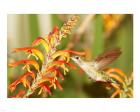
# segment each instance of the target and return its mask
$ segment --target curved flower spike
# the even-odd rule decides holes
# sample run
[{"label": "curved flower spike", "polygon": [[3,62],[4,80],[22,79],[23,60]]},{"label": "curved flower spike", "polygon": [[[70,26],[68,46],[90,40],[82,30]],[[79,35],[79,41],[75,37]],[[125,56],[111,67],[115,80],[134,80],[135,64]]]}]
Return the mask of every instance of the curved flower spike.
[{"label": "curved flower spike", "polygon": [[47,42],[44,38],[40,37],[38,37],[32,44],[33,48],[35,46],[39,46],[37,45],[42,44],[44,47],[47,53],[49,52],[50,48],[49,44]]},{"label": "curved flower spike", "polygon": [[44,57],[42,53],[37,49],[32,47],[26,47],[24,48],[16,48],[12,51],[15,52],[24,51],[29,53],[34,56],[35,56],[35,57],[38,61],[38,57],[42,62],[43,64],[44,58]]},{"label": "curved flower spike", "polygon": [[65,37],[69,34],[71,34],[71,31],[72,29],[76,24],[80,17],[78,16],[73,16],[65,23],[63,23],[65,24],[61,27],[60,32],[62,36],[58,37],[60,38],[60,41],[62,37]]},{"label": "curved flower spike", "polygon": [[10,67],[14,67],[19,65],[20,64],[24,64],[26,65],[22,68],[26,68],[28,71],[29,73],[30,71],[30,65],[29,67],[30,64],[34,66],[37,71],[39,71],[39,66],[37,62],[33,60],[21,60],[8,64]]},{"label": "curved flower spike", "polygon": [[11,84],[8,86],[10,87],[8,87],[11,92],[15,90],[16,86],[20,83],[23,83],[24,87],[27,87],[27,85],[30,89],[30,83],[27,79],[28,76],[30,76],[34,79],[32,80],[35,80],[35,76],[34,72],[27,72],[21,76],[15,81]]}]

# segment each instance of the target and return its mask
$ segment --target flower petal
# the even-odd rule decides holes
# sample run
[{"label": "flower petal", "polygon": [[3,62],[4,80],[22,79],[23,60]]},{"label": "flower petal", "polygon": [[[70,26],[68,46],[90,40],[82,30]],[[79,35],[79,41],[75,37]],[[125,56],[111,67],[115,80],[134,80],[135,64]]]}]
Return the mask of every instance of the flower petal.
[{"label": "flower petal", "polygon": [[63,50],[63,52],[71,53],[72,54],[79,55],[83,56],[86,55],[86,52],[80,52],[69,50]]},{"label": "flower petal", "polygon": [[63,81],[64,79],[64,78],[62,74],[57,67],[51,67],[46,69],[46,75],[49,71],[49,73],[56,72],[58,76],[62,78]]},{"label": "flower petal", "polygon": [[12,92],[15,90],[16,86],[20,83],[19,80],[14,81],[12,84],[11,83],[8,87],[8,89]]},{"label": "flower petal", "polygon": [[23,48],[16,48],[12,51],[14,52],[25,51],[31,54],[33,54],[38,57],[39,57],[39,59],[43,62],[44,61],[44,57],[42,53],[37,49],[32,47],[27,47]]},{"label": "flower petal", "polygon": [[55,80],[55,83],[57,87],[61,90],[63,90],[63,89],[58,80]]},{"label": "flower petal", "polygon": [[29,75],[30,76],[35,80],[35,76],[34,72],[27,72],[22,75],[15,81],[11,84],[8,86],[10,87],[8,87],[11,92],[15,90],[16,86],[20,83],[23,83],[24,87],[28,86],[30,89],[30,82],[26,79]]},{"label": "flower petal", "polygon": [[120,78],[120,77],[115,74],[110,73],[109,76],[116,80],[122,84],[125,82]]},{"label": "flower petal", "polygon": [[111,95],[111,98],[113,98],[117,96],[120,92],[121,91],[117,90]]},{"label": "flower petal", "polygon": [[41,83],[40,85],[39,83],[39,88],[40,86],[42,90],[41,91],[41,92],[39,92],[40,95],[42,91],[43,90],[46,91],[51,95],[51,91],[49,86],[43,83]]},{"label": "flower petal", "polygon": [[19,65],[19,64],[23,64],[27,65],[31,64],[32,65],[36,68],[37,71],[39,71],[39,66],[37,62],[33,60],[29,60],[28,59],[24,60],[21,60],[8,64],[10,67],[15,67]]},{"label": "flower petal", "polygon": [[125,79],[127,79],[127,75],[124,73],[122,73],[124,72],[117,68],[112,68],[108,70],[107,71],[108,74],[113,73],[118,73],[118,75],[119,75]]},{"label": "flower petal", "polygon": [[49,53],[50,48],[49,44],[47,42],[44,38],[40,37],[38,37],[32,44],[33,47],[38,45],[41,44],[43,45],[47,53],[48,51]]},{"label": "flower petal", "polygon": [[61,60],[57,60],[59,61],[55,61],[48,63],[48,68],[47,66],[46,70],[51,67],[59,67],[63,69],[64,71],[64,75],[66,75],[66,72],[70,71],[69,70],[65,65],[65,64],[72,68],[73,69],[77,69],[76,66],[70,63],[65,62],[67,61]]},{"label": "flower petal", "polygon": [[51,42],[52,37],[54,37],[54,34],[58,32],[59,30],[57,26],[56,25],[53,29],[53,31],[48,34],[46,39],[47,39],[48,42]]},{"label": "flower petal", "polygon": [[69,62],[70,58],[70,54],[67,52],[62,51],[58,51],[56,52],[52,55],[52,59],[54,60],[58,57],[64,57],[62,58],[68,62]]},{"label": "flower petal", "polygon": [[61,65],[67,64],[65,65],[67,65],[73,69],[74,69],[78,68],[74,65],[63,60],[57,60],[59,61],[54,61],[48,64],[49,67],[58,66],[59,67],[63,67]]}]

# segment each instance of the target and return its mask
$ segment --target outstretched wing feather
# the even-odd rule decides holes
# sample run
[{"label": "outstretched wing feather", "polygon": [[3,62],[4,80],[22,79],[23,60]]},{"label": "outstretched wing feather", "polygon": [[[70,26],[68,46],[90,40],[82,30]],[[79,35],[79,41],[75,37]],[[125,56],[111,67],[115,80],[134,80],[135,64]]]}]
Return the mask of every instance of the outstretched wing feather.
[{"label": "outstretched wing feather", "polygon": [[120,56],[121,52],[119,48],[115,48],[117,49],[114,49],[110,51],[104,53],[100,55],[95,59],[93,63],[95,64],[93,64],[96,70],[100,70],[104,68],[105,66],[109,64]]}]

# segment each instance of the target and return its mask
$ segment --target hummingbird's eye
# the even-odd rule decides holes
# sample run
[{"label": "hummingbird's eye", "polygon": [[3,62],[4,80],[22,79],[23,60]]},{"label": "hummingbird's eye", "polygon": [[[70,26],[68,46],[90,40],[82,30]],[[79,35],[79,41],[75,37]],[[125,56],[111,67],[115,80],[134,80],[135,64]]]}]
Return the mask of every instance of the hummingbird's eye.
[{"label": "hummingbird's eye", "polygon": [[79,57],[77,56],[74,58],[79,59]]}]

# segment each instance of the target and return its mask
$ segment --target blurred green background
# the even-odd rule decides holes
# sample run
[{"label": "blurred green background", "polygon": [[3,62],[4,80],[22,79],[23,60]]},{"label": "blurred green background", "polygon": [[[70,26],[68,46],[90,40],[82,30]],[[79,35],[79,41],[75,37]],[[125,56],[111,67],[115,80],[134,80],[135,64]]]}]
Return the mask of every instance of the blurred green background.
[{"label": "blurred green background", "polygon": [[[80,18],[78,23],[72,33],[68,38],[62,39],[61,43],[58,47],[58,49],[63,49],[70,48],[77,51],[87,51],[86,60],[91,60],[101,53],[108,50],[118,47],[122,49],[122,54],[117,60],[112,63],[109,67],[114,68],[118,68],[124,71],[128,76],[132,74],[133,70],[133,15],[129,14],[110,14],[82,15],[79,14]],[[59,14],[48,15],[42,14],[11,14],[7,16],[8,25],[7,23],[8,45],[8,64],[12,60],[17,60],[22,59],[27,56],[23,53],[12,54],[10,53],[13,48],[20,47],[30,46],[33,41],[39,36],[43,37],[51,32],[53,27],[58,25],[59,29],[67,19],[73,15]],[[103,85],[94,83],[88,79],[87,75],[79,73],[79,72],[74,70],[70,70],[70,71],[65,78],[65,80],[61,82],[62,86],[64,90],[62,92],[58,89],[54,90],[53,88],[52,91],[53,95],[47,97],[62,98],[91,98],[109,97],[110,94]],[[21,69],[21,67],[11,68],[8,67],[8,85],[11,83],[24,72]],[[19,85],[15,92],[12,94],[8,91],[8,97],[18,92],[18,89],[24,87],[21,85]],[[35,95],[32,97],[41,97],[36,95]]]}]

